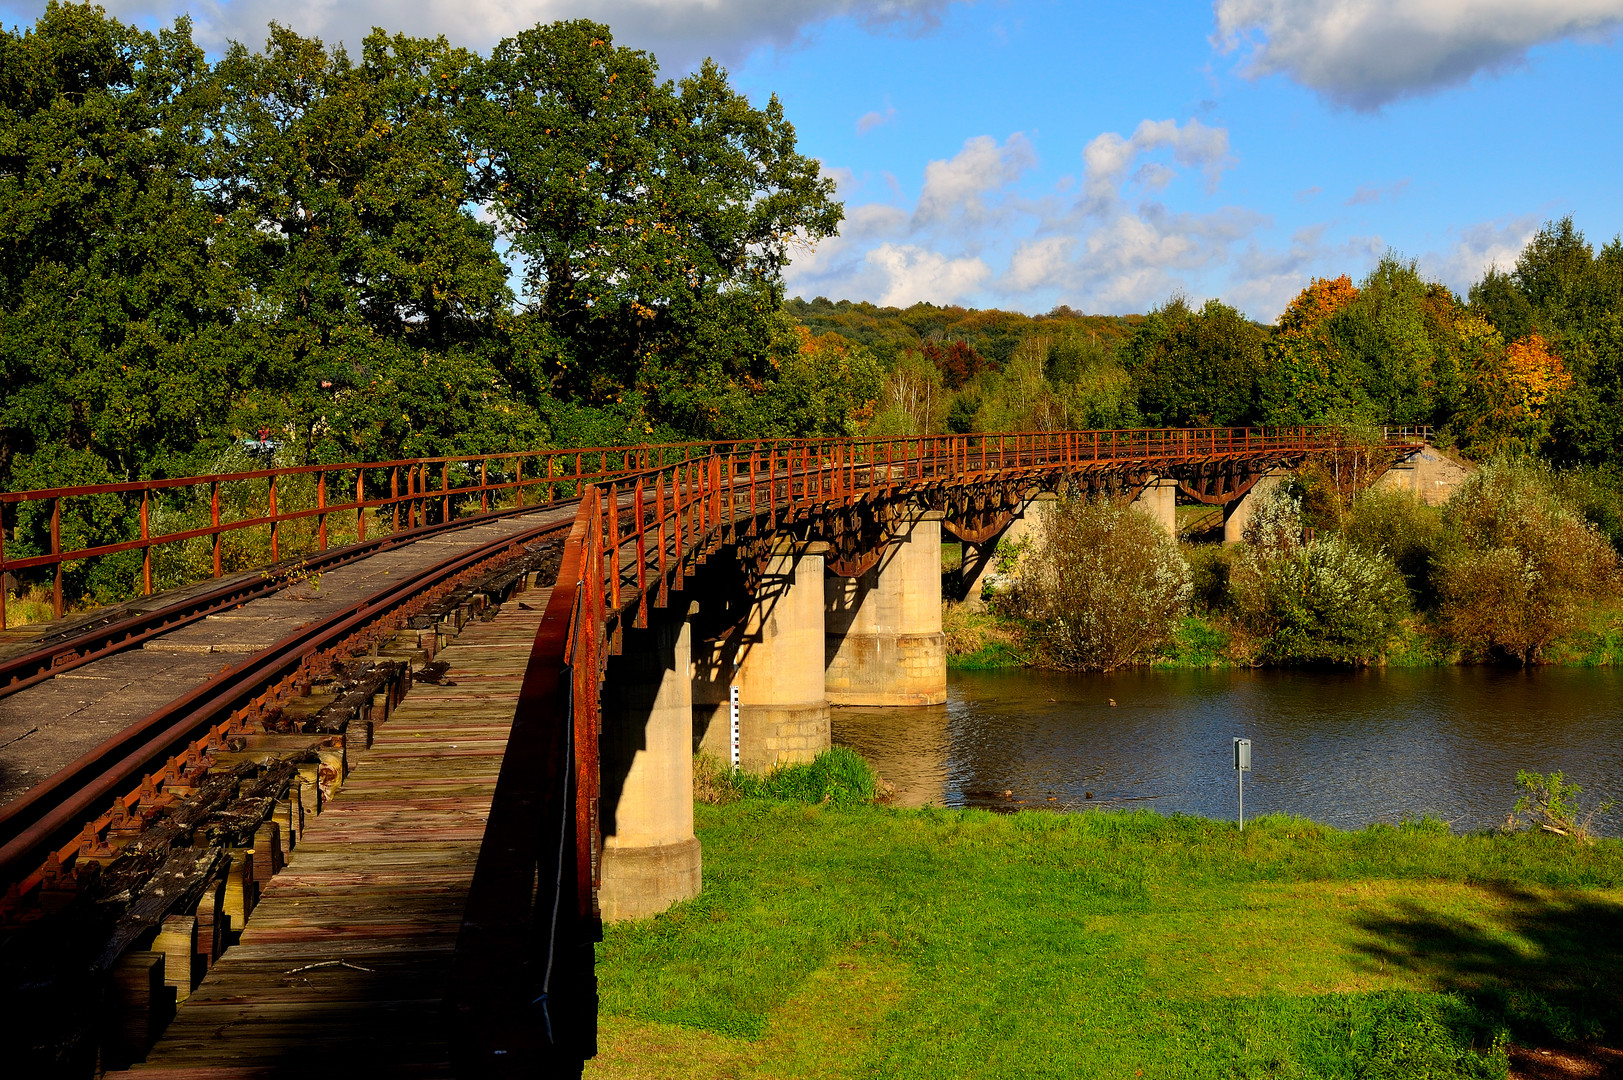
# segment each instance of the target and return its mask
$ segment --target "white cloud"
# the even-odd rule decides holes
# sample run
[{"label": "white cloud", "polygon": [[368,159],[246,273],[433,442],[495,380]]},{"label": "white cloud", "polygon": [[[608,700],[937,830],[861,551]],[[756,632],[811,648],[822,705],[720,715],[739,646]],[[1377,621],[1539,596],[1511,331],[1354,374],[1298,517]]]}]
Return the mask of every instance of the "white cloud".
[{"label": "white cloud", "polygon": [[1188,287],[1184,276],[1226,263],[1231,245],[1270,223],[1266,216],[1241,207],[1225,207],[1207,214],[1173,213],[1159,203],[1146,203],[1132,212],[1118,213],[1089,232],[1070,279],[1090,309],[1113,311],[1142,310],[1175,291]]},{"label": "white cloud", "polygon": [[1269,224],[1268,216],[1234,205],[1197,213],[1174,212],[1156,198],[1146,198],[1195,174],[1209,191],[1234,163],[1227,130],[1196,121],[1147,120],[1127,136],[1105,132],[1086,145],[1081,192],[1069,198],[1054,192],[1023,196],[1017,185],[1037,164],[1036,148],[1019,132],[1001,143],[987,135],[968,139],[953,157],[929,162],[912,211],[900,191],[887,203],[847,204],[847,219],[840,236],[792,262],[785,275],[791,292],[905,305],[922,299],[942,303],[993,296],[1026,308],[1045,309],[1060,301],[1092,311],[1140,311],[1228,263],[1233,247]]},{"label": "white cloud", "polygon": [[1411,180],[1405,179],[1386,186],[1367,184],[1360,185],[1343,203],[1347,206],[1372,205],[1384,198],[1395,201],[1408,187]]},{"label": "white cloud", "polygon": [[1217,0],[1214,44],[1226,50],[1251,45],[1245,73],[1253,77],[1280,73],[1340,104],[1366,111],[1399,98],[1462,83],[1481,71],[1498,72],[1521,63],[1530,47],[1559,39],[1609,33],[1623,23],[1623,0]]},{"label": "white cloud", "polygon": [[1077,240],[1069,236],[1052,236],[1021,243],[1012,255],[1009,270],[1003,282],[1003,290],[1010,293],[1020,293],[1060,283],[1066,275]]},{"label": "white cloud", "polygon": [[1257,319],[1271,322],[1314,276],[1336,276],[1351,272],[1355,278],[1384,252],[1385,244],[1379,235],[1353,237],[1339,245],[1325,242],[1328,226],[1322,223],[1296,230],[1285,250],[1263,248],[1252,242],[1237,256],[1229,285],[1224,292],[1225,300]]},{"label": "white cloud", "polygon": [[342,40],[353,50],[374,26],[416,35],[445,35],[457,44],[482,47],[534,25],[562,19],[589,18],[608,23],[616,33],[616,43],[654,50],[668,74],[685,69],[709,54],[725,62],[739,61],[758,45],[791,45],[806,28],[834,17],[851,16],[869,24],[928,27],[953,0],[418,0],[403,3],[393,0],[245,0],[103,0],[113,15],[169,18],[186,11],[195,18],[197,40],[212,50],[233,39],[255,48],[263,44],[271,19],[332,44]]},{"label": "white cloud", "polygon": [[859,135],[865,134],[870,131],[893,121],[896,115],[896,110],[887,97],[885,111],[874,110],[864,114],[856,121],[856,128]]},{"label": "white cloud", "polygon": [[920,225],[944,221],[960,215],[975,221],[985,220],[990,214],[986,197],[1013,183],[1038,163],[1035,151],[1023,134],[1015,132],[1000,147],[991,136],[977,136],[966,140],[962,150],[951,159],[931,161],[925,169],[923,186],[915,214],[915,224]]},{"label": "white cloud", "polygon": [[963,298],[980,286],[991,274],[991,268],[978,257],[951,258],[917,245],[884,243],[867,253],[866,262],[884,275],[885,287],[878,300],[881,305],[903,307],[925,300],[940,304],[950,303]]},{"label": "white cloud", "polygon": [[1418,259],[1420,270],[1428,277],[1439,280],[1462,295],[1492,267],[1507,271],[1513,268],[1522,250],[1539,228],[1540,218],[1534,213],[1479,223],[1452,231],[1456,239],[1452,246],[1445,252],[1429,252]]},{"label": "white cloud", "polygon": [[[1208,190],[1215,190],[1223,171],[1233,165],[1227,129],[1206,126],[1196,118],[1181,126],[1172,120],[1141,122],[1131,137],[1125,138],[1116,132],[1106,132],[1092,139],[1082,152],[1085,167],[1084,186],[1087,213],[1098,214],[1107,212],[1118,200],[1123,180],[1141,156],[1170,148],[1174,163],[1185,168],[1200,168],[1205,174]],[[1140,167],[1134,177],[1151,190],[1163,188],[1174,174],[1165,164],[1150,162]]]}]

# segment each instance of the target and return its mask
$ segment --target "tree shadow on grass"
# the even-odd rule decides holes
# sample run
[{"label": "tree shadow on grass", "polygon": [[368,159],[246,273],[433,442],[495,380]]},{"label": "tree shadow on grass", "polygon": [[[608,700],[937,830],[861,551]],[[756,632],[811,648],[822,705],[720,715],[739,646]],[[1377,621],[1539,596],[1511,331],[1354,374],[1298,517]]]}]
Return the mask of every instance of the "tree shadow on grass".
[{"label": "tree shadow on grass", "polygon": [[1437,990],[1458,994],[1474,1003],[1488,1021],[1505,1025],[1517,1042],[1588,1041],[1616,1044],[1623,1036],[1623,904],[1584,893],[1539,893],[1507,885],[1485,886],[1502,904],[1492,922],[1468,923],[1412,900],[1400,904],[1395,912],[1365,915],[1356,924],[1370,936],[1357,947],[1371,960],[1390,968],[1408,972]]}]

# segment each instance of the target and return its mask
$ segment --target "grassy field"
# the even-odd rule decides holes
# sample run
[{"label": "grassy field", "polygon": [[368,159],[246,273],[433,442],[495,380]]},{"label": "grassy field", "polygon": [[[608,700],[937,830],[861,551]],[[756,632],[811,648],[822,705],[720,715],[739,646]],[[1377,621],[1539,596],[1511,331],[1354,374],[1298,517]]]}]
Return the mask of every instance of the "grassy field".
[{"label": "grassy field", "polygon": [[1623,844],[1605,841],[1586,848],[1545,834],[1454,836],[1433,822],[1344,833],[1295,819],[1260,819],[1238,835],[1232,824],[1143,813],[1017,814],[744,800],[697,807],[705,876],[704,894],[653,920],[611,927],[600,949],[602,1051],[588,1077],[1505,1077],[1507,1043],[1614,1042],[1623,1034]]}]

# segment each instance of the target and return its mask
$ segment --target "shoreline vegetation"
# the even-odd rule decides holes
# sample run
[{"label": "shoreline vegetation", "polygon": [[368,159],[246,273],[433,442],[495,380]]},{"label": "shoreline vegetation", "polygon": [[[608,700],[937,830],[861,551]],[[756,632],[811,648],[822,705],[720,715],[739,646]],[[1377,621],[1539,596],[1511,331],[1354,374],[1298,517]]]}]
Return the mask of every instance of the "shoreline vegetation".
[{"label": "shoreline vegetation", "polygon": [[1611,1059],[1623,1009],[1623,841],[1582,842],[1536,829],[1457,835],[1430,819],[1341,831],[1285,815],[1255,819],[1240,834],[1231,823],[1144,811],[1077,812],[898,809],[870,801],[883,785],[850,750],[835,749],[816,762],[734,782],[726,771],[705,764],[695,824],[705,852],[705,892],[652,919],[608,926],[598,951],[603,1047],[586,1074],[598,1078],[666,1076],[677,1059],[685,1076],[1150,1077],[1323,1076],[1489,1078],[1524,1075],[1545,1049],[1594,1065]]},{"label": "shoreline vegetation", "polygon": [[1145,515],[1112,499],[1074,496],[1036,505],[1032,526],[1022,539],[1000,543],[981,606],[947,603],[942,616],[950,667],[967,670],[1030,666],[1106,672],[1122,666],[1213,667],[1435,666],[1468,663],[1589,666],[1623,665],[1623,577],[1618,554],[1623,502],[1610,490],[1528,459],[1505,457],[1481,464],[1441,506],[1430,506],[1406,491],[1375,488],[1346,494],[1312,465],[1248,496],[1256,501],[1240,543],[1175,542]]},{"label": "shoreline vegetation", "polygon": [[[1023,636],[1025,629],[1019,621],[991,610],[973,611],[961,604],[948,602],[944,609],[949,670],[968,671],[1010,670],[1042,666]],[[1231,651],[1235,635],[1221,624],[1199,616],[1186,616],[1164,649],[1135,666],[1166,669],[1246,669],[1260,666],[1254,661]],[[1623,666],[1623,605],[1615,604],[1587,611],[1583,627],[1552,644],[1541,661],[1544,666],[1601,667]],[[1414,619],[1404,625],[1390,651],[1372,665],[1407,668],[1448,666],[1468,663],[1459,649],[1450,647],[1433,629]]]}]

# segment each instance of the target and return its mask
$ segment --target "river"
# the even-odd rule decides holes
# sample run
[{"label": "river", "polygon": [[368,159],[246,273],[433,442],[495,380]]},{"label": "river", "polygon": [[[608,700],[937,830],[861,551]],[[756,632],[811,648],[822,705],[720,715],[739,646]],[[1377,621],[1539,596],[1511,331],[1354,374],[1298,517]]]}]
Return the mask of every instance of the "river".
[{"label": "river", "polygon": [[[1245,776],[1245,815],[1285,812],[1347,829],[1430,814],[1465,832],[1501,825],[1517,798],[1516,771],[1561,771],[1584,787],[1584,802],[1613,797],[1623,805],[1623,673],[1615,669],[1441,667],[1334,672],[1137,669],[1105,675],[1030,671],[952,672],[943,706],[887,709],[837,708],[833,714],[833,741],[861,752],[894,787],[899,805],[979,806],[993,808],[1142,808],[1232,819],[1237,811],[1232,737],[1253,740],[1253,770]],[[1599,832],[1623,835],[1621,810]]]}]

